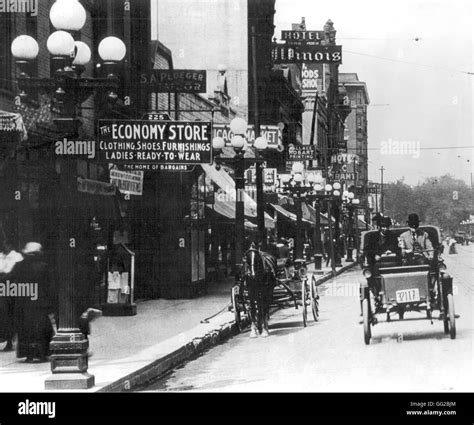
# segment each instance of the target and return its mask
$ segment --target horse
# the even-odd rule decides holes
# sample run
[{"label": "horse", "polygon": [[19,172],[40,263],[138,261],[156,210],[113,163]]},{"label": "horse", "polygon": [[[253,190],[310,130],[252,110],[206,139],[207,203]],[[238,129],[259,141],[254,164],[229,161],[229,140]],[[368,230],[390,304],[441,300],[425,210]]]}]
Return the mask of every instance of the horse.
[{"label": "horse", "polygon": [[251,328],[250,337],[255,338],[259,334],[256,332],[261,332],[261,336],[265,337],[269,335],[268,328],[269,310],[274,288],[276,284],[276,275],[277,265],[275,257],[267,253],[255,248],[253,243],[243,256],[243,282],[247,290],[249,303],[249,312],[251,323]]}]

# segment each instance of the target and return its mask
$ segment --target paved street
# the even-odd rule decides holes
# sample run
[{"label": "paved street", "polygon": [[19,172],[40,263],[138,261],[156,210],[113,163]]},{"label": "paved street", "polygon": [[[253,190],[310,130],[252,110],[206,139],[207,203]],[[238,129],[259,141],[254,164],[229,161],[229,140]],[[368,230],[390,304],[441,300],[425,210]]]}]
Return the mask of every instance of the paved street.
[{"label": "paved street", "polygon": [[[409,320],[386,323],[383,316],[372,331],[373,339],[369,346],[364,345],[358,297],[358,284],[361,274],[360,268],[356,268],[324,284],[321,288],[325,292],[320,301],[320,322],[315,323],[311,320],[307,329],[302,327],[301,310],[288,308],[275,313],[271,319],[271,334],[269,338],[250,339],[248,330],[211,350],[143,390],[150,391],[259,392],[305,391],[328,392],[367,392],[474,391],[473,356],[473,319],[472,312],[474,284],[472,280],[474,249],[472,245],[458,247],[458,255],[445,255],[448,269],[454,277],[455,293],[455,310],[460,316],[457,320],[457,337],[454,341],[444,334],[442,322],[437,320],[431,325],[428,320]],[[412,313],[405,318],[421,318],[425,315]]]}]

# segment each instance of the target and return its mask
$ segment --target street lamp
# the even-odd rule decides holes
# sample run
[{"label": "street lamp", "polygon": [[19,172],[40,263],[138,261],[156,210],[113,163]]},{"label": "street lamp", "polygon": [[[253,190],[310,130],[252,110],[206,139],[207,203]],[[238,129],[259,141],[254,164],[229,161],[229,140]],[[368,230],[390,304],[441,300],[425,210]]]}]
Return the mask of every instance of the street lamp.
[{"label": "street lamp", "polygon": [[[91,57],[90,49],[84,42],[75,41],[72,34],[82,29],[86,20],[86,11],[78,0],[57,0],[50,9],[50,20],[56,31],[49,36],[46,44],[51,57],[52,69],[51,78],[41,78],[31,77],[31,64],[39,52],[38,42],[32,37],[23,34],[14,39],[11,45],[11,51],[20,70],[17,80],[21,98],[25,99],[29,93],[45,92],[52,98],[51,111],[57,115],[53,120],[57,127],[68,137],[77,138],[80,122],[77,116],[77,108],[96,91],[106,92],[111,103],[117,99],[115,92],[120,85],[114,70],[126,54],[125,44],[116,37],[106,37],[99,45],[99,54],[104,63],[107,76],[103,78],[85,78],[81,76]],[[45,380],[45,389],[86,389],[94,385],[94,376],[88,373],[88,341],[78,328],[78,313],[74,304],[77,255],[72,241],[76,236],[71,225],[71,218],[76,216],[77,177],[75,163],[65,158],[60,158],[60,205],[58,205],[58,233],[57,256],[59,291],[59,329],[50,344],[52,375]]]},{"label": "street lamp", "polygon": [[357,212],[355,220],[356,228],[354,232],[354,211],[357,211],[357,207],[360,202],[355,196],[353,192],[344,191],[342,199],[343,205],[347,212],[347,233],[346,237],[347,245],[347,253],[346,262],[353,262],[353,250],[354,246],[357,250],[357,241],[358,225]]},{"label": "street lamp", "polygon": [[[342,265],[337,260],[338,256],[334,246],[333,230],[331,220],[331,202],[340,200],[341,194],[340,192],[341,186],[340,182],[328,183],[323,187],[324,180],[321,174],[308,173],[305,181],[303,176],[304,170],[304,164],[300,163],[294,163],[292,167],[292,175],[283,175],[281,179],[282,187],[279,191],[285,191],[294,197],[296,207],[297,229],[297,236],[295,242],[295,258],[300,258],[302,254],[301,226],[302,216],[301,206],[303,198],[308,201],[315,200],[315,212],[316,216],[314,233],[315,255],[315,269],[320,271],[321,267],[322,252],[321,241],[320,206],[319,201],[326,200],[327,202],[331,250],[331,266],[334,273],[336,268]],[[334,226],[338,225],[337,218]]]},{"label": "street lamp", "polygon": [[280,181],[282,187],[278,189],[281,193],[284,191],[294,199],[296,212],[296,234],[294,248],[294,260],[303,258],[303,249],[302,226],[302,202],[301,198],[302,194],[313,189],[311,186],[305,184],[303,175],[304,171],[304,164],[296,161],[292,166],[292,171],[291,175],[283,175]]},{"label": "street lamp", "polygon": [[[329,183],[325,185],[324,192],[325,192],[324,197],[327,201],[327,206],[329,226],[329,234],[331,246],[331,267],[334,275],[337,267],[342,267],[339,250],[339,215],[338,204],[341,198],[341,184],[337,181],[332,184]],[[331,213],[335,207],[334,216],[335,221],[334,226],[334,235],[333,231]]]},{"label": "street lamp", "polygon": [[268,141],[263,137],[258,137],[254,142],[255,154],[255,158],[245,158],[244,156],[249,147],[246,139],[246,135],[248,124],[241,117],[236,117],[230,123],[230,128],[233,134],[230,143],[235,155],[231,157],[226,157],[222,156],[222,152],[225,146],[225,140],[221,137],[214,137],[212,143],[216,164],[225,163],[230,164],[234,166],[235,182],[235,259],[236,274],[240,269],[244,252],[245,218],[244,198],[245,188],[245,169],[246,163],[258,163],[263,161],[259,154],[268,148]]}]

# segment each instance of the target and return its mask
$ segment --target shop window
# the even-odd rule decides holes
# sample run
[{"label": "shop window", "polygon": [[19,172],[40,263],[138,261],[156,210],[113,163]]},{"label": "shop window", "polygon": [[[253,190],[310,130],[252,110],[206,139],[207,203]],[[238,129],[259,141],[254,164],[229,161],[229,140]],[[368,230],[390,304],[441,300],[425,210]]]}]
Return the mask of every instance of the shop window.
[{"label": "shop window", "polygon": [[193,184],[192,188],[191,197],[191,220],[196,220],[205,219],[205,207],[206,187],[205,174],[203,173],[198,177],[197,181]]}]

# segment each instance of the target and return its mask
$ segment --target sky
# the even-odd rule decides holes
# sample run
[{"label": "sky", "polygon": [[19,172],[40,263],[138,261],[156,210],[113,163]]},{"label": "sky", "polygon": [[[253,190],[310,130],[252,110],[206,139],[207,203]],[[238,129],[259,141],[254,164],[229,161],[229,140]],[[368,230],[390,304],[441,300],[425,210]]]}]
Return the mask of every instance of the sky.
[{"label": "sky", "polygon": [[[384,183],[402,179],[413,186],[427,178],[450,174],[471,184],[474,162],[474,122],[473,118],[474,76],[465,73],[474,71],[473,59],[474,49],[474,0],[276,0],[275,35],[280,40],[282,30],[291,29],[291,23],[299,23],[304,16],[308,30],[322,30],[328,18],[334,22],[337,43],[342,45],[342,64],[339,72],[357,72],[360,81],[366,82],[371,103],[368,107],[369,179],[380,182],[381,174],[380,167],[384,167]],[[152,0],[152,17],[156,15],[156,0]],[[200,3],[196,0],[188,0],[191,6]],[[242,2],[247,0],[207,0]],[[152,32],[157,30],[152,18]]]},{"label": "sky", "polygon": [[336,42],[342,45],[342,64],[339,72],[357,72],[360,81],[366,82],[371,103],[368,107],[369,180],[380,181],[381,176],[380,167],[384,167],[384,183],[404,178],[405,183],[415,185],[428,177],[450,174],[470,184],[473,169],[474,136],[473,113],[474,75],[465,74],[473,71],[474,37],[473,1],[469,0],[358,0],[336,0],[326,1],[304,0],[276,0],[275,35],[280,40],[282,30],[291,29],[291,24],[300,22],[305,17],[307,30],[321,30],[328,19],[332,20],[337,31]]}]

